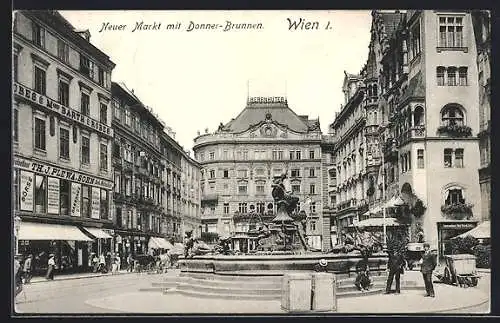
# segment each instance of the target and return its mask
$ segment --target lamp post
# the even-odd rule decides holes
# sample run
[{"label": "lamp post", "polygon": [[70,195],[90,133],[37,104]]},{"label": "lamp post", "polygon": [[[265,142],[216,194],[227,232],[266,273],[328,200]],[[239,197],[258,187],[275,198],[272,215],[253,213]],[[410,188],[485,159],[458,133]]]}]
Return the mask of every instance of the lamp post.
[{"label": "lamp post", "polygon": [[14,219],[15,240],[15,247],[14,249],[16,255],[18,252],[18,239],[21,222],[22,221],[20,217],[17,214]]}]

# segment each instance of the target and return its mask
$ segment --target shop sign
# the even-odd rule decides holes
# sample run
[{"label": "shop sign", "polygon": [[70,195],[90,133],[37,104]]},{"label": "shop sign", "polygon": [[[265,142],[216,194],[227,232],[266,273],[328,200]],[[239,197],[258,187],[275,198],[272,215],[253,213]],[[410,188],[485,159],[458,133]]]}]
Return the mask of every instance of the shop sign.
[{"label": "shop sign", "polygon": [[441,229],[472,229],[476,227],[476,224],[474,223],[445,223],[441,225]]},{"label": "shop sign", "polygon": [[91,213],[91,217],[95,219],[99,219],[100,217],[100,189],[93,187],[92,188],[92,202]]},{"label": "shop sign", "polygon": [[60,190],[59,180],[58,178],[48,177],[48,193],[47,212],[53,214],[59,214],[59,203],[60,195],[59,188]]},{"label": "shop sign", "polygon": [[73,216],[80,217],[81,213],[81,184],[75,183],[71,183],[71,215]]},{"label": "shop sign", "polygon": [[20,206],[20,210],[33,211],[33,198],[34,174],[30,172],[22,171],[20,173],[20,185],[21,191]]},{"label": "shop sign", "polygon": [[108,180],[100,179],[100,178],[88,175],[78,172],[72,170],[64,169],[60,167],[50,165],[37,161],[33,161],[19,156],[15,156],[14,161],[14,167],[22,169],[39,174],[43,175],[47,175],[87,185],[95,186],[109,190],[113,188],[113,182]]},{"label": "shop sign", "polygon": [[113,137],[113,129],[107,125],[82,114],[78,111],[66,107],[57,102],[26,87],[18,83],[14,83],[13,94],[26,100],[36,104],[56,113],[60,116],[63,116],[83,126],[88,127],[102,134]]}]

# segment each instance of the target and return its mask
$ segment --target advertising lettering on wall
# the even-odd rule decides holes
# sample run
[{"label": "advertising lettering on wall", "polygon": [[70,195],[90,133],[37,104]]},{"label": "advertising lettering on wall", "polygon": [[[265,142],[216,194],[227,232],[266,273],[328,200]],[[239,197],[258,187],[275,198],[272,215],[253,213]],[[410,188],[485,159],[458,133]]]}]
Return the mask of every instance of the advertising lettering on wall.
[{"label": "advertising lettering on wall", "polygon": [[19,156],[15,156],[14,161],[14,167],[27,170],[38,174],[47,175],[87,185],[95,186],[109,190],[113,188],[113,182],[108,180],[102,179],[94,176],[86,175],[82,173],[42,163],[37,161],[33,161]]},{"label": "advertising lettering on wall", "polygon": [[92,198],[91,217],[94,219],[99,219],[100,217],[100,189],[98,188],[92,187]]},{"label": "advertising lettering on wall", "polygon": [[76,183],[72,183],[71,186],[71,216],[73,216],[80,217],[81,207],[81,184]]},{"label": "advertising lettering on wall", "polygon": [[96,131],[108,136],[113,136],[113,129],[107,125],[82,114],[77,111],[64,106],[57,102],[18,83],[14,83],[13,90],[13,94],[23,99],[44,107],[44,108],[57,113],[62,116],[66,117],[84,126],[91,128]]},{"label": "advertising lettering on wall", "polygon": [[20,209],[27,211],[33,211],[33,199],[34,189],[33,191],[34,183],[34,175],[32,172],[22,171],[20,173],[20,186],[21,190],[20,203]]},{"label": "advertising lettering on wall", "polygon": [[47,212],[53,214],[59,214],[59,205],[60,189],[59,180],[58,178],[48,177],[48,195]]}]

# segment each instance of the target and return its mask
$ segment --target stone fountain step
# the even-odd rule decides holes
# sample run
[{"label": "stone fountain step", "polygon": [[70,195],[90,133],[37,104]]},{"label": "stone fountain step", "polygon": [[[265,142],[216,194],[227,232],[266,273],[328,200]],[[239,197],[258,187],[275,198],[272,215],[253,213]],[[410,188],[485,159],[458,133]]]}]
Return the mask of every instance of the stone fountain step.
[{"label": "stone fountain step", "polygon": [[220,285],[197,284],[193,282],[188,283],[180,283],[176,288],[178,292],[187,291],[193,291],[206,293],[211,294],[232,294],[236,297],[240,295],[270,295],[281,296],[281,286],[254,286],[256,287],[248,286],[240,286],[236,285],[230,286],[224,285],[220,286]]},{"label": "stone fountain step", "polygon": [[164,294],[177,293],[186,296],[198,298],[221,299],[227,299],[232,300],[236,299],[241,300],[277,300],[281,299],[281,292],[279,295],[269,294],[239,294],[235,295],[234,293],[213,293],[196,290],[184,290],[168,290],[163,292]]}]

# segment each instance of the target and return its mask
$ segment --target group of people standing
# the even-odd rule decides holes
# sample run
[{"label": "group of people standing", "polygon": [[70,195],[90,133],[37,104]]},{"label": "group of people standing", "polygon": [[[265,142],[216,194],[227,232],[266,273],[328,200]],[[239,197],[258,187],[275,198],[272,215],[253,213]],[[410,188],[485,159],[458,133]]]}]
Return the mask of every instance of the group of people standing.
[{"label": "group of people standing", "polygon": [[119,271],[121,267],[121,259],[118,253],[114,253],[108,252],[105,255],[104,251],[99,257],[96,253],[91,253],[90,259],[92,271],[95,273],[97,272],[104,273],[110,272],[113,274]]}]

